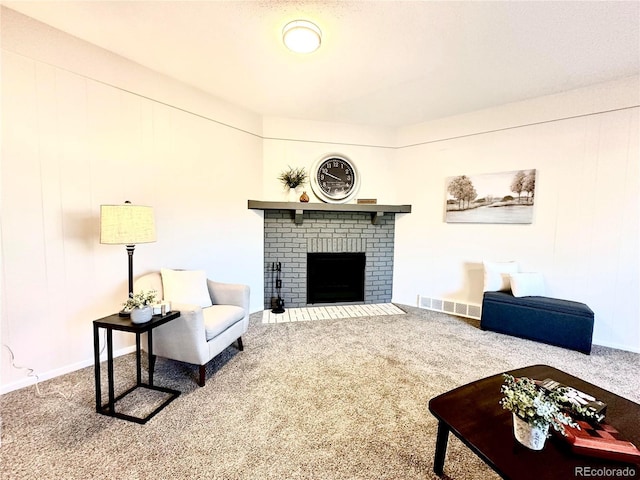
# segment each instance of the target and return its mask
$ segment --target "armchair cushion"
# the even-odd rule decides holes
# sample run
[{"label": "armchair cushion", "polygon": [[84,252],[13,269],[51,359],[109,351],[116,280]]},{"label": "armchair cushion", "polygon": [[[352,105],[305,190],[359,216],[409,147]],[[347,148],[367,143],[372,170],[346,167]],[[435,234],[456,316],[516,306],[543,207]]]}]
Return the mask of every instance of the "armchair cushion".
[{"label": "armchair cushion", "polygon": [[164,300],[179,303],[196,305],[204,308],[212,306],[212,302],[207,283],[206,273],[201,270],[187,271],[189,270],[179,270],[161,269],[162,282],[164,293]]},{"label": "armchair cushion", "polygon": [[213,306],[201,309],[204,319],[204,323],[206,336],[206,340],[209,341],[217,336],[229,327],[245,317],[246,313],[244,309],[238,306],[230,305],[213,305]]}]

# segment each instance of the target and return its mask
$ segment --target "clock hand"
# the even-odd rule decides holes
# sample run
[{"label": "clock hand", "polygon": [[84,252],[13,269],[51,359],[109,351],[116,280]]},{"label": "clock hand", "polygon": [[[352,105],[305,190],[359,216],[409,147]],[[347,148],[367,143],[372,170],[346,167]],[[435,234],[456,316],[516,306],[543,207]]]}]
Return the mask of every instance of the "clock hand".
[{"label": "clock hand", "polygon": [[329,176],[337,180],[341,181],[343,180],[338,177],[330,173],[325,173],[325,175]]}]

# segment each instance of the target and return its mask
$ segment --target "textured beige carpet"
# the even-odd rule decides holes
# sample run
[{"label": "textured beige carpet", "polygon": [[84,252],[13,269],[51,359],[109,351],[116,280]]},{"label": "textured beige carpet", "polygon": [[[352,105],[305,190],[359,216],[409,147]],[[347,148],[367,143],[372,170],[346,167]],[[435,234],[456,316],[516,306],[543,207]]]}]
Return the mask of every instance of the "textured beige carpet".
[{"label": "textured beige carpet", "polygon": [[[552,365],[640,403],[640,388],[637,378],[640,355],[594,346],[592,356],[479,330],[476,322],[401,305],[409,314],[269,325],[262,323],[262,312],[252,315],[243,353],[231,346],[208,366],[206,387],[196,387],[197,368],[159,358],[155,383],[181,390],[183,394],[144,426],[95,414],[93,368],[88,368],[40,384],[43,394],[60,390],[73,396],[68,400],[56,395],[37,397],[32,386],[0,397],[0,413],[2,417],[1,474],[2,479],[354,479],[433,479],[432,466],[437,423],[426,408],[430,398],[465,383],[509,369],[539,363]],[[453,479],[482,479],[498,477],[454,437],[450,438],[445,474]],[[116,380],[120,391],[135,382],[134,354],[116,359]],[[122,407],[141,413],[158,398],[143,393]]]}]

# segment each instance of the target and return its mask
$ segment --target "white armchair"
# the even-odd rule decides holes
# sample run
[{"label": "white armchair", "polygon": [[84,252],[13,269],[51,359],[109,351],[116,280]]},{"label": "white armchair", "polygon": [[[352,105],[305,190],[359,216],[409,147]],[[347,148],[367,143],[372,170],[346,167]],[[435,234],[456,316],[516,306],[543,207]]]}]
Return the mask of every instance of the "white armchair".
[{"label": "white armchair", "polygon": [[[153,333],[153,361],[149,368],[153,371],[156,356],[167,358],[199,366],[199,385],[204,386],[207,363],[233,343],[237,342],[238,349],[243,351],[242,335],[247,331],[249,323],[249,299],[250,291],[248,285],[221,283],[207,279],[203,271],[164,270],[160,272],[149,273],[137,279],[134,285],[134,292],[156,290],[160,299],[171,302],[171,310],[180,312],[180,317],[155,329]],[[148,345],[146,340],[140,343],[144,346]]]}]

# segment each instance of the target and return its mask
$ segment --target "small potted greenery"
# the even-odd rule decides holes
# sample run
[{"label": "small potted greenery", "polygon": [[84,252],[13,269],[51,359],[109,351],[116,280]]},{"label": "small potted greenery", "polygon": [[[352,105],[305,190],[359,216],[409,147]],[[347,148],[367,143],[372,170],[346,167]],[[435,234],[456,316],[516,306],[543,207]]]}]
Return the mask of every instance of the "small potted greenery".
[{"label": "small potted greenery", "polygon": [[503,408],[512,412],[514,425],[514,435],[519,442],[533,450],[541,450],[544,446],[545,441],[549,435],[549,426],[563,435],[566,435],[564,427],[566,425],[576,428],[580,428],[572,418],[564,412],[563,401],[565,400],[561,394],[546,391],[538,386],[534,380],[526,377],[516,378],[508,374],[503,374],[504,382],[501,388],[503,396],[499,403]]},{"label": "small potted greenery", "polygon": [[298,195],[297,188],[304,185],[308,180],[308,175],[304,167],[294,168],[289,166],[287,170],[283,171],[278,178],[282,183],[288,194],[288,201],[298,201]]},{"label": "small potted greenery", "polygon": [[157,291],[153,290],[148,291],[141,291],[135,294],[131,294],[127,301],[123,303],[124,310],[130,312],[130,318],[133,323],[144,323],[152,319],[153,313],[153,306],[156,302],[157,298]]}]

